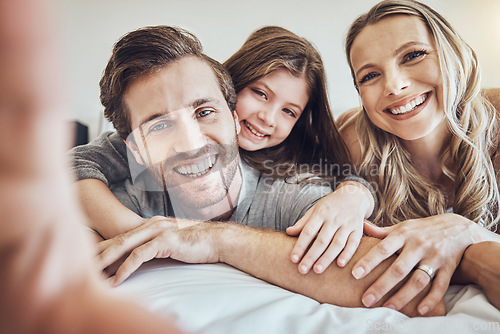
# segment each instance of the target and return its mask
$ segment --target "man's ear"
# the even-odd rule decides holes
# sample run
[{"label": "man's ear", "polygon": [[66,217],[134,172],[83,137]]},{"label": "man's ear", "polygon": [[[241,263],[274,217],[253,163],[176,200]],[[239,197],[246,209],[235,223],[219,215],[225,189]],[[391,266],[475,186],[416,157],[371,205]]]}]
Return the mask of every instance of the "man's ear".
[{"label": "man's ear", "polygon": [[235,123],[236,131],[237,136],[240,133],[241,129],[241,127],[238,116],[235,110],[233,113],[233,118]]},{"label": "man's ear", "polygon": [[[126,139],[123,140],[132,153],[137,163],[141,165],[144,165],[144,163],[140,153],[136,144],[134,140],[133,139],[125,140]],[[132,136],[132,135],[133,134],[129,135]]]}]

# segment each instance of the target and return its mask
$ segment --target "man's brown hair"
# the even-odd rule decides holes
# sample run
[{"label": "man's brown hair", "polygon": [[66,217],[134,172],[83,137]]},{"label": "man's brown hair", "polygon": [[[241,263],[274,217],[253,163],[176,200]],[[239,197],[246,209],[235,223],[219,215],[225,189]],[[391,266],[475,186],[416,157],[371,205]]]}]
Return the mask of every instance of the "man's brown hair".
[{"label": "man's brown hair", "polygon": [[231,111],[235,111],[236,97],[230,76],[220,63],[203,54],[202,46],[199,40],[192,34],[182,28],[167,26],[150,26],[133,31],[122,37],[114,46],[113,51],[100,82],[100,96],[101,102],[104,107],[104,115],[113,125],[122,138],[126,139],[132,130],[127,109],[123,99],[125,93],[130,83],[140,77],[146,76],[166,66],[172,62],[186,56],[192,56],[197,57],[206,62],[212,69],[216,77],[223,95]]}]

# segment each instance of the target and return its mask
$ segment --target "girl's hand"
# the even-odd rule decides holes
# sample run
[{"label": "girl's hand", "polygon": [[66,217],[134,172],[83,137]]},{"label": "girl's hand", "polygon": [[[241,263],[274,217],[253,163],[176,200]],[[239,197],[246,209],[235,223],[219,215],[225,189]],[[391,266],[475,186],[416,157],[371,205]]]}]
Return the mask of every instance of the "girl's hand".
[{"label": "girl's hand", "polygon": [[[443,297],[450,283],[451,278],[460,261],[465,250],[470,245],[482,241],[494,239],[494,234],[462,216],[454,214],[443,214],[425,218],[405,221],[393,226],[385,228],[376,227],[370,224],[365,224],[365,233],[379,238],[386,236],[377,246],[373,248],[354,265],[352,273],[354,277],[358,279],[364,277],[375,267],[394,253],[400,253],[397,259],[388,269],[364,294],[362,298],[363,304],[368,307],[373,305],[392,289],[405,277],[411,273],[411,276],[407,283],[382,306],[399,310],[415,297],[427,284],[432,283],[431,291],[421,302],[418,307],[418,311],[423,315],[434,308]],[[433,279],[423,270],[415,269],[420,265],[426,265],[432,268],[435,273]]]},{"label": "girl's hand", "polygon": [[[306,213],[297,223],[286,230],[287,234],[293,236],[300,235],[291,253],[292,262],[296,263],[300,261],[299,272],[305,274],[314,266],[314,272],[321,273],[338,257],[337,264],[341,267],[345,266],[351,259],[359,244],[363,233],[363,220],[370,216],[373,210],[374,203],[371,192],[363,185],[354,181],[347,181],[340,184],[336,191],[330,194],[319,201],[311,208]],[[311,245],[310,250],[306,249]]]}]

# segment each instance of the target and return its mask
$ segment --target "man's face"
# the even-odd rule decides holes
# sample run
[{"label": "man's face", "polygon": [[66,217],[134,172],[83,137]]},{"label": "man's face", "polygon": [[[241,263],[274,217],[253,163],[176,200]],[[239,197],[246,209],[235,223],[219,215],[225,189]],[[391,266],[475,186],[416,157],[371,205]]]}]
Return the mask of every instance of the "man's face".
[{"label": "man's face", "polygon": [[238,156],[236,123],[220,90],[216,77],[208,64],[197,58],[188,56],[171,63],[153,74],[137,79],[130,84],[124,96],[124,100],[127,106],[133,131],[127,142],[137,162],[147,167],[158,183],[167,190],[171,198],[186,211],[213,206],[224,200],[228,194],[228,189],[238,169]]}]

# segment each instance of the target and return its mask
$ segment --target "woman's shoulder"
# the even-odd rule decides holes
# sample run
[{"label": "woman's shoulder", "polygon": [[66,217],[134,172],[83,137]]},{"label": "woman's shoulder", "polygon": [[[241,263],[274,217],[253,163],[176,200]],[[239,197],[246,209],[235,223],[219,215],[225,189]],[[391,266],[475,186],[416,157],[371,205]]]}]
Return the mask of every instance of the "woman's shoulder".
[{"label": "woman's shoulder", "polygon": [[342,138],[346,144],[348,148],[351,158],[354,163],[358,163],[361,158],[361,151],[358,134],[356,130],[356,120],[359,116],[362,111],[361,107],[356,107],[348,110],[343,113],[337,118],[336,123],[337,127]]},{"label": "woman's shoulder", "polygon": [[497,112],[497,114],[500,114],[500,88],[487,88],[489,89],[484,89],[482,90],[482,94],[495,108]]},{"label": "woman's shoulder", "polygon": [[[500,119],[500,88],[489,88],[487,89],[483,89],[481,93],[493,106],[496,110],[496,115],[497,119]],[[500,171],[500,142],[498,142],[495,150],[492,154],[492,157],[494,168],[497,172],[497,178],[500,176],[500,172],[499,174],[498,171]]]}]

